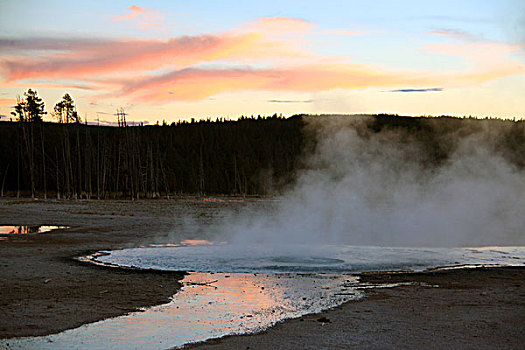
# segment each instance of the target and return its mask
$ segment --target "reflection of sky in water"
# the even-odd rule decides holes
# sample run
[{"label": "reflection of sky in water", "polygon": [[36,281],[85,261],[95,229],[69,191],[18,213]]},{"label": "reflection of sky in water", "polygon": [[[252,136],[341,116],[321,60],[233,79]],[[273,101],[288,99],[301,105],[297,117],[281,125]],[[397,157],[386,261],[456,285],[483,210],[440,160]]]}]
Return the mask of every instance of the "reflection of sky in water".
[{"label": "reflection of sky in water", "polygon": [[49,232],[55,230],[69,228],[66,226],[43,226],[39,225],[37,226],[0,226],[0,234],[25,234],[40,233],[44,233]]},{"label": "reflection of sky in water", "polygon": [[286,318],[298,317],[306,313],[317,312],[340,304],[346,300],[358,298],[362,293],[354,289],[357,279],[351,276],[309,275],[300,277],[288,274],[274,275],[259,274],[201,273],[190,273],[183,281],[184,286],[169,304],[155,307],[128,315],[90,324],[52,336],[14,339],[0,342],[4,346],[7,341],[13,349],[72,349],[76,348],[89,349],[152,349],[167,348],[235,333],[255,332]]}]

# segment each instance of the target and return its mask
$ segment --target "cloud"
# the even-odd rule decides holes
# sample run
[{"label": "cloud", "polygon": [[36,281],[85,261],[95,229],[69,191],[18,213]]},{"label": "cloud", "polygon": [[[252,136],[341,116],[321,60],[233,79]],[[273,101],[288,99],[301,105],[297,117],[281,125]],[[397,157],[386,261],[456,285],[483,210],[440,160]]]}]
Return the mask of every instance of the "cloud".
[{"label": "cloud", "polygon": [[[225,56],[233,54],[247,44],[249,38],[243,37],[225,38],[209,35],[204,36],[172,38],[166,41],[156,40],[101,40],[97,42],[93,40],[71,39],[70,50],[63,53],[53,54],[43,57],[8,57],[1,60],[0,65],[7,80],[17,80],[29,78],[80,78],[97,74],[137,70],[137,71],[161,69],[165,67],[191,65],[210,60],[218,59]],[[44,51],[46,46],[52,46],[54,40],[59,42],[59,39],[45,39],[46,44],[40,44]],[[14,42],[10,45],[25,47],[32,41],[40,41],[37,39],[19,43]],[[64,43],[58,43],[58,47],[64,45]]]},{"label": "cloud", "polygon": [[255,23],[247,25],[249,29],[269,33],[273,32],[282,34],[283,33],[306,33],[311,31],[315,26],[314,24],[305,20],[299,18],[283,17],[260,17]]},{"label": "cloud", "polygon": [[113,17],[115,21],[127,20],[131,20],[135,18],[139,15],[144,13],[148,10],[135,5],[131,5],[127,10],[130,12],[126,15]]},{"label": "cloud", "polygon": [[16,106],[16,99],[12,98],[0,98],[0,108],[4,108],[7,107],[9,108],[14,106],[15,104]]},{"label": "cloud", "polygon": [[[416,92],[431,91],[426,86],[440,86],[440,89],[474,84],[497,78],[525,73],[525,66],[511,56],[523,46],[483,41],[470,42],[445,33],[446,40],[422,48],[429,55],[455,55],[468,61],[468,67],[458,71],[427,71],[388,69],[375,64],[354,64],[346,57],[320,55],[303,47],[315,25],[302,19],[282,17],[258,18],[260,19],[224,33],[173,37],[167,40],[141,39],[27,38],[23,39],[0,38],[0,73],[4,80],[0,82],[0,87],[27,87],[28,82],[33,87],[57,87],[98,90],[100,94],[94,98],[125,97],[143,102],[160,103],[175,101],[198,101],[223,92],[242,91],[274,91],[317,92],[338,89],[382,88],[397,89],[401,92]],[[139,7],[129,7],[129,13],[117,20],[134,20],[143,16],[147,9]],[[269,103],[299,103],[272,99]],[[410,85],[410,90],[398,88]]]},{"label": "cloud", "polygon": [[525,44],[511,44],[503,42],[491,41],[474,36],[466,32],[450,29],[443,29],[430,32],[431,34],[444,36],[446,40],[442,42],[425,45],[422,49],[428,54],[434,56],[445,56],[456,57],[463,61],[466,67],[455,71],[435,72],[434,76],[441,76],[439,84],[449,87],[459,87],[467,85],[476,85],[491,80],[511,76],[525,75],[525,65],[518,58],[517,54],[525,52]]},{"label": "cloud", "polygon": [[312,92],[339,89],[351,89],[369,87],[397,86],[403,83],[409,83],[413,85],[420,85],[418,77],[410,77],[403,73],[382,71],[372,66],[361,65],[339,64],[326,65],[321,64],[284,68],[255,69],[251,68],[214,68],[210,69],[198,68],[190,68],[171,72],[153,77],[146,77],[139,79],[121,81],[122,90],[116,95],[120,97],[126,96],[145,102],[164,102],[176,100],[193,101],[201,100],[221,92],[246,90],[257,91],[279,91]]},{"label": "cloud", "polygon": [[272,103],[311,103],[315,101],[311,100],[279,100],[273,99],[271,100],[267,100],[267,102]]},{"label": "cloud", "polygon": [[454,37],[459,38],[457,37],[468,38],[473,38],[473,36],[465,32],[453,29],[438,29],[430,32],[429,33],[433,35],[438,35],[443,36]]},{"label": "cloud", "polygon": [[[35,89],[64,89],[68,90],[72,89],[75,90],[94,91],[103,89],[103,85],[90,84],[92,85],[85,85],[88,83],[76,84],[65,84],[61,82],[57,82],[55,83],[51,82],[47,83],[37,82],[31,82],[31,87]],[[4,82],[0,81],[0,88],[10,88],[27,89],[28,85],[26,82]]]},{"label": "cloud", "polygon": [[440,29],[429,32],[430,34],[443,36],[449,39],[444,42],[430,44],[423,47],[427,52],[433,55],[442,55],[458,57],[475,64],[475,68],[492,68],[504,66],[519,65],[524,66],[512,56],[514,53],[525,50],[525,43],[517,44],[511,44],[503,42],[489,41],[466,32],[454,29]]},{"label": "cloud", "polygon": [[[261,19],[250,28],[216,35],[184,36],[171,38],[167,40],[113,40],[45,38],[0,39],[0,51],[10,53],[0,59],[0,72],[6,80],[11,81],[40,78],[67,79],[86,78],[95,76],[120,74],[126,72],[139,72],[182,68],[215,61],[252,63],[272,60],[277,61],[296,61],[318,59],[315,55],[305,52],[292,40],[281,38],[274,31],[276,26],[283,24],[283,30],[289,30],[295,33],[308,27],[307,23],[300,20],[277,18],[275,19]],[[31,55],[26,54],[31,50]]]},{"label": "cloud", "polygon": [[440,92],[444,90],[443,88],[424,88],[418,89],[409,88],[405,89],[400,89],[390,90],[386,92],[401,92],[405,93],[418,92]]},{"label": "cloud", "polygon": [[153,10],[148,8],[131,5],[127,10],[127,14],[119,16],[116,16],[112,19],[115,21],[134,21],[139,24],[142,29],[146,29],[152,26],[159,26],[164,18],[160,15],[159,11]]}]

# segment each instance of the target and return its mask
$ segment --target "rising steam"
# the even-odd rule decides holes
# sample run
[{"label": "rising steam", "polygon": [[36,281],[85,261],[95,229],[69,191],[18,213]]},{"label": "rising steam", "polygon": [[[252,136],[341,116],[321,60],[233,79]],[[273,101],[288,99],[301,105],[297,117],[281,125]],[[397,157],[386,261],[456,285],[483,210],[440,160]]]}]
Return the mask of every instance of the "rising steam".
[{"label": "rising steam", "polygon": [[481,121],[463,121],[460,127],[441,128],[444,124],[425,119],[423,126],[428,132],[415,131],[411,128],[377,127],[377,119],[365,116],[341,117],[305,117],[305,134],[314,141],[298,175],[296,185],[280,198],[274,209],[249,214],[249,218],[241,216],[225,224],[223,229],[232,244],[335,244],[393,246],[456,246],[525,245],[525,171],[498,150],[494,140],[502,140],[499,134]]}]

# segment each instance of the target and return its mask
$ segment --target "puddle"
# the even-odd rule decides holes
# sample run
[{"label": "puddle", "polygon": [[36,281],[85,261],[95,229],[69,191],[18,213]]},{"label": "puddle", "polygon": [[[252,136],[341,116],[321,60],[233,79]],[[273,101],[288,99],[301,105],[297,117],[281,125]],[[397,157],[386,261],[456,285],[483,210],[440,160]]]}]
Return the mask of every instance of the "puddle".
[{"label": "puddle", "polygon": [[35,234],[46,233],[57,230],[70,228],[67,226],[50,226],[46,225],[28,226],[13,226],[5,225],[0,227],[0,235],[14,235]]},{"label": "puddle", "polygon": [[308,313],[315,313],[341,304],[346,301],[359,299],[364,293],[355,288],[358,283],[357,277],[352,276],[316,275],[233,273],[201,273],[195,272],[186,276],[182,282],[183,286],[170,303],[119,317],[86,325],[51,336],[8,339],[0,340],[0,345],[5,346],[8,342],[11,349],[165,349],[232,334],[251,333],[263,330],[282,320],[301,316]]}]

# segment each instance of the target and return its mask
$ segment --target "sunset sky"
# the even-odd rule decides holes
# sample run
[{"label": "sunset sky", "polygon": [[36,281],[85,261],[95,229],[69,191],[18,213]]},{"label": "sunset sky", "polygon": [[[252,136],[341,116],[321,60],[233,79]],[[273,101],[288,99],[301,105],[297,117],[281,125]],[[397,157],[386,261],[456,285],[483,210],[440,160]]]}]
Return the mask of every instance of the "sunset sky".
[{"label": "sunset sky", "polygon": [[396,113],[406,115],[469,115],[525,118],[525,2],[521,0],[391,1],[160,1],[42,1],[0,0],[0,120],[8,120],[17,96],[32,88],[45,100],[48,113],[66,91],[72,96],[83,119],[113,121],[116,108],[123,107],[128,114],[128,120],[149,122],[222,117],[236,118],[240,115],[314,113]]}]

